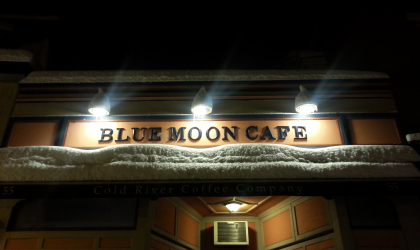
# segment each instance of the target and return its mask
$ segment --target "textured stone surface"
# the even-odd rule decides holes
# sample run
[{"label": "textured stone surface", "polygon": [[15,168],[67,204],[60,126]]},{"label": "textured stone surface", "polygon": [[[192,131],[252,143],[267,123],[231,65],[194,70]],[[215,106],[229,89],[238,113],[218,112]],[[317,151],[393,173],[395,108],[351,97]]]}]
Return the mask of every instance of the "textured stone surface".
[{"label": "textured stone surface", "polygon": [[25,50],[11,49],[0,49],[0,61],[9,62],[29,62],[33,61],[34,57],[33,53],[29,51]]},{"label": "textured stone surface", "polygon": [[21,81],[21,83],[73,83],[118,82],[165,82],[188,81],[253,81],[276,80],[310,80],[333,79],[385,79],[390,77],[384,73],[363,71],[351,71],[339,70],[335,71],[313,70],[226,70],[222,71],[212,70],[160,70],[148,71],[134,70],[132,71],[37,71],[33,72],[26,78]]},{"label": "textured stone surface", "polygon": [[420,142],[420,133],[414,133],[412,134],[407,134],[406,137],[407,141],[412,142],[410,141],[415,141]]},{"label": "textured stone surface", "polygon": [[187,148],[167,145],[137,145],[118,145],[95,150],[85,150],[63,147],[41,146],[0,148],[0,181],[79,181],[140,180],[200,180],[221,179],[225,180],[246,179],[251,180],[309,178],[391,178],[420,177],[420,173],[412,162],[420,162],[420,157],[414,149],[408,146],[392,146],[388,145],[374,146],[344,146],[315,149],[307,149],[283,145],[265,144],[236,144],[204,149]]}]

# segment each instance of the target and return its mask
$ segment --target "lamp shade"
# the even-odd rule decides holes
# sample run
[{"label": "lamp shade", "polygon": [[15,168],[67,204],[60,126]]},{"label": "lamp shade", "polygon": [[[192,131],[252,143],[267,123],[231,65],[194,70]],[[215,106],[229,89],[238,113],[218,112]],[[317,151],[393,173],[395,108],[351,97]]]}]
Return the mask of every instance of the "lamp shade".
[{"label": "lamp shade", "polygon": [[192,105],[191,110],[193,114],[202,116],[208,114],[212,112],[213,105],[212,100],[210,96],[206,91],[204,86],[202,86],[198,93],[196,95],[193,101]]},{"label": "lamp shade", "polygon": [[230,212],[234,212],[238,211],[238,210],[242,205],[242,204],[234,202],[230,203],[228,203],[225,205],[228,209]]},{"label": "lamp shade", "polygon": [[317,109],[317,104],[313,101],[313,97],[312,96],[306,89],[306,88],[301,85],[300,86],[300,91],[298,95],[296,96],[295,101],[295,108],[296,112],[303,114],[315,113],[314,112],[318,110]]},{"label": "lamp shade", "polygon": [[88,111],[92,114],[96,116],[106,116],[110,114],[110,102],[108,97],[103,91],[101,88],[98,88],[98,93],[94,96],[89,104],[89,106]]}]

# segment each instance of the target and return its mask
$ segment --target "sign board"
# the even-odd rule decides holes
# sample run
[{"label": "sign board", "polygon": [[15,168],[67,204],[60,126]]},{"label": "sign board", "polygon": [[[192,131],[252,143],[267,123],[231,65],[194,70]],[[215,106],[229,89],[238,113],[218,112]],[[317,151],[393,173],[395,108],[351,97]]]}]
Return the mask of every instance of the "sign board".
[{"label": "sign board", "polygon": [[183,196],[206,196],[215,197],[238,196],[322,196],[345,195],[418,195],[420,191],[420,181],[418,178],[406,179],[391,179],[375,180],[369,179],[365,180],[359,179],[347,180],[327,180],[323,179],[313,180],[284,180],[226,181],[189,181],[179,182],[175,181],[157,182],[120,182],[70,183],[2,183],[0,186],[0,199],[41,198],[131,198],[137,197],[140,198],[176,197]]},{"label": "sign board", "polygon": [[161,144],[191,147],[213,147],[227,144],[246,143],[271,143],[298,146],[334,146],[343,144],[337,118],[296,119],[286,118],[284,119],[244,120],[207,120],[203,121],[183,120],[143,120],[105,121],[87,121],[83,120],[69,121],[63,146],[79,148],[99,148],[113,145],[130,144]]}]

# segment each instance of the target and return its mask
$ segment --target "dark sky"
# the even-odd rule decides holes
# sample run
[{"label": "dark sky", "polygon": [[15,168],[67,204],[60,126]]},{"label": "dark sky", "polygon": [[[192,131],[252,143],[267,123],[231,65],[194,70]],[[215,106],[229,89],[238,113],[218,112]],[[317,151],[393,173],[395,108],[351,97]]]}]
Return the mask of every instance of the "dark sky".
[{"label": "dark sky", "polygon": [[[49,45],[47,70],[82,70],[213,69],[285,69],[288,55],[293,50],[307,50],[325,53],[328,69],[363,70],[386,72],[391,77],[393,91],[403,122],[410,131],[417,131],[420,126],[420,119],[413,118],[413,109],[420,94],[420,16],[417,14],[417,22],[406,18],[406,13],[419,13],[420,10],[404,9],[394,6],[370,9],[358,6],[339,9],[323,8],[308,9],[272,6],[247,6],[246,10],[238,7],[230,8],[223,5],[195,6],[158,6],[153,8],[144,6],[115,4],[107,7],[105,12],[100,8],[85,8],[85,6],[65,5],[56,6],[50,10],[38,4],[21,8],[0,8],[0,22],[9,22],[14,24],[18,33],[18,40],[31,44],[49,37]],[[55,16],[56,20],[25,19],[29,16]],[[8,48],[19,48],[20,43],[14,43]],[[8,15],[17,15],[21,18],[8,18]]]},{"label": "dark sky", "polygon": [[355,30],[372,28],[356,23],[363,18],[363,13],[358,16],[338,14],[321,15],[317,12],[276,14],[264,13],[232,13],[228,11],[213,13],[157,13],[146,15],[125,16],[121,15],[89,14],[75,16],[71,14],[59,15],[59,27],[52,40],[51,59],[58,68],[109,69],[227,69],[284,69],[284,61],[291,50],[312,50],[326,52],[332,61],[338,55],[338,51],[344,49],[345,43]]},{"label": "dark sky", "polygon": [[[94,20],[90,15],[80,16],[76,19],[72,16],[64,15],[60,16],[61,27],[52,43],[54,50],[60,52],[60,57],[66,57],[70,64],[64,67],[73,67],[72,63],[77,62],[78,67],[108,69],[204,69],[243,68],[282,68],[284,59],[291,49],[309,48],[318,46],[311,43],[312,33],[317,24],[313,22],[302,21],[297,17],[285,16],[281,18],[274,16],[248,16],[244,14],[231,15],[230,13],[200,13],[184,15],[166,15],[160,12],[160,15],[137,16],[119,16],[95,15]],[[62,60],[54,56],[53,60]],[[63,47],[69,48],[63,51]]]},{"label": "dark sky", "polygon": [[[63,5],[51,6],[38,4],[31,6],[0,9],[0,22],[12,22],[17,28],[19,38],[23,41],[50,38],[49,47],[48,69],[55,70],[164,69],[284,69],[286,59],[291,50],[308,50],[325,52],[328,68],[388,71],[414,60],[418,53],[418,32],[411,30],[410,24],[406,21],[405,10],[397,8],[372,9],[357,7],[335,10],[319,7],[312,9],[254,5],[229,8],[225,6],[158,6],[152,7],[116,4],[94,8],[85,6]],[[20,16],[55,16],[58,20],[30,20],[1,18],[1,14]]]}]

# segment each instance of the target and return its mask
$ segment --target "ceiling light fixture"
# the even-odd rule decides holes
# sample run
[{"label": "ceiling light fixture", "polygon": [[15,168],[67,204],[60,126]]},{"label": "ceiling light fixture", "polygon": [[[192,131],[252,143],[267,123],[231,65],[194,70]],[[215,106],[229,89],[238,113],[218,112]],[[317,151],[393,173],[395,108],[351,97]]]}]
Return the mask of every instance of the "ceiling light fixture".
[{"label": "ceiling light fixture", "polygon": [[196,95],[193,101],[192,105],[191,110],[194,115],[198,117],[201,117],[208,114],[212,112],[213,105],[212,100],[210,96],[206,91],[204,86],[202,86],[198,93]]},{"label": "ceiling light fixture", "polygon": [[298,95],[296,96],[295,101],[295,111],[301,114],[309,114],[313,113],[318,110],[317,108],[317,104],[313,101],[313,97],[312,96],[306,89],[306,88],[301,85],[300,86],[300,91]]},{"label": "ceiling light fixture", "polygon": [[106,116],[110,114],[110,102],[108,97],[103,91],[101,88],[98,88],[98,93],[94,96],[89,104],[89,106],[88,111],[92,114],[98,117]]},{"label": "ceiling light fixture", "polygon": [[241,202],[232,201],[225,204],[225,205],[228,209],[230,212],[234,212],[238,211],[239,208],[245,204],[239,203]]}]

